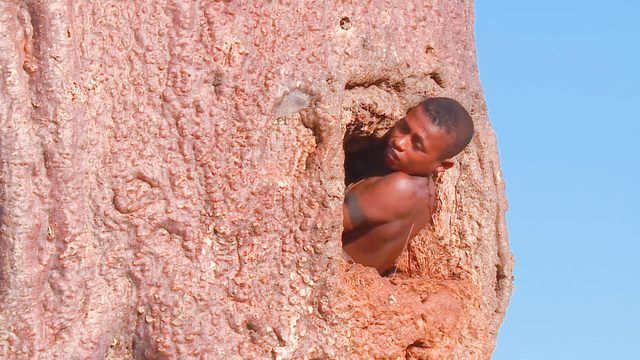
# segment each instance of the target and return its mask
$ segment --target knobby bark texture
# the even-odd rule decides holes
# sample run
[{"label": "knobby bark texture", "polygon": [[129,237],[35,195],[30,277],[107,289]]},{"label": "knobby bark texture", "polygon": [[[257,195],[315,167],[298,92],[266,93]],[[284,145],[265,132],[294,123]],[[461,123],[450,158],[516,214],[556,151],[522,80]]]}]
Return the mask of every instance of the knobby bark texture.
[{"label": "knobby bark texture", "polygon": [[[7,359],[490,359],[512,289],[512,264],[504,216],[507,206],[494,135],[490,126],[476,66],[472,0],[373,0],[369,1],[259,0],[202,1],[29,0],[0,2],[0,357]],[[439,205],[433,224],[410,243],[391,276],[381,277],[371,269],[345,263],[340,259],[345,150],[384,134],[410,108],[428,96],[445,96],[459,100],[472,114],[477,132],[470,147],[457,157],[457,165],[437,180]]]}]

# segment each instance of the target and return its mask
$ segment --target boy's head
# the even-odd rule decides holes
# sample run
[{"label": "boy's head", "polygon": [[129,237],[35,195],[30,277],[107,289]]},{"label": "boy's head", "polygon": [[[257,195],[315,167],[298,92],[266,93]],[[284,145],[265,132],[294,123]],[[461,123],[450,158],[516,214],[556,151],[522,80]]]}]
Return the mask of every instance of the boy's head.
[{"label": "boy's head", "polygon": [[394,170],[414,175],[427,175],[437,171],[446,170],[453,165],[451,158],[464,149],[470,141],[473,135],[473,123],[469,114],[457,101],[446,98],[431,98],[422,102],[417,106],[409,111],[406,116],[392,128],[388,135],[385,151],[385,163]]}]

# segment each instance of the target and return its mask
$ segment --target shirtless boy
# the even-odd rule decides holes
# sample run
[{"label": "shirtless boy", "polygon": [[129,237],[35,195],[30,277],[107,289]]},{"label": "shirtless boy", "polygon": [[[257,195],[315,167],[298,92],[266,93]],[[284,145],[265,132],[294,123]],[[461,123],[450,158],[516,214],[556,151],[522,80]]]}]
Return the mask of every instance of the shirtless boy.
[{"label": "shirtless boy", "polygon": [[[348,186],[343,207],[343,250],[356,262],[376,268],[381,274],[390,269],[403,250],[406,243],[430,223],[435,209],[435,188],[433,175],[453,166],[452,158],[466,147],[473,135],[473,122],[467,111],[455,100],[444,98],[429,98],[409,111],[403,119],[394,126],[375,149],[350,157],[353,164],[347,163],[346,167],[353,170],[347,174]],[[358,166],[367,173],[358,174]]]}]

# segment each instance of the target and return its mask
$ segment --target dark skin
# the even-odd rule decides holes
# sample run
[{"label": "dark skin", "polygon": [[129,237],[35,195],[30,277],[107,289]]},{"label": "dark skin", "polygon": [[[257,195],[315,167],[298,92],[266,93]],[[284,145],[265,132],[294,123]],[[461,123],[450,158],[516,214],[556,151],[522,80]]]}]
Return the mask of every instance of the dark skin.
[{"label": "dark skin", "polygon": [[433,175],[451,167],[453,163],[451,159],[441,159],[440,155],[450,140],[449,135],[434,125],[429,117],[419,108],[414,108],[389,132],[378,150],[370,152],[373,162],[379,164],[374,176],[368,177],[352,184],[347,188],[343,210],[344,217],[343,221],[344,229],[342,239],[344,252],[356,262],[376,268],[381,275],[389,270],[405,247],[406,243],[430,223],[435,209],[435,190]]}]

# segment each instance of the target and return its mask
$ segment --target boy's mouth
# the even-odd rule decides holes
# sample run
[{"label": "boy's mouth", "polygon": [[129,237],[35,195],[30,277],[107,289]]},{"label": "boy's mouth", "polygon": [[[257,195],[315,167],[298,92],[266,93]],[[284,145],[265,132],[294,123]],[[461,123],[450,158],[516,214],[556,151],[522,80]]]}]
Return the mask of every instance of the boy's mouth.
[{"label": "boy's mouth", "polygon": [[387,151],[387,156],[392,162],[397,163],[399,159],[396,153],[393,149],[392,147],[388,147],[386,153]]}]

